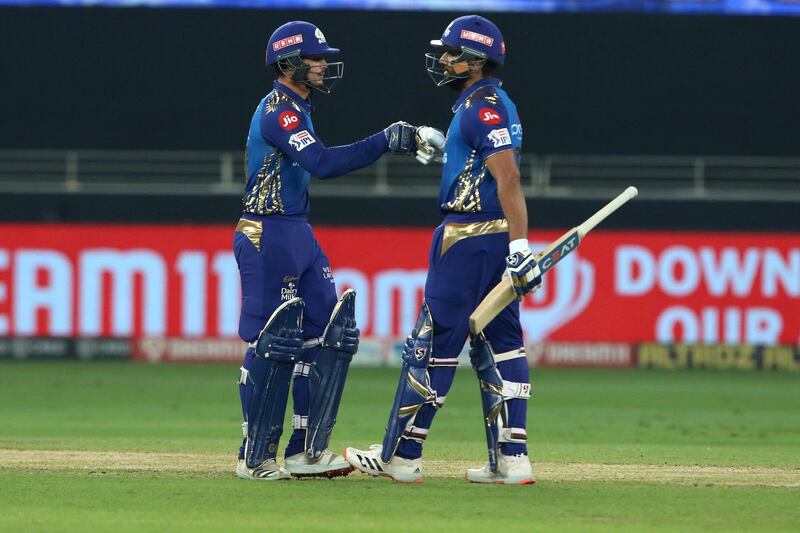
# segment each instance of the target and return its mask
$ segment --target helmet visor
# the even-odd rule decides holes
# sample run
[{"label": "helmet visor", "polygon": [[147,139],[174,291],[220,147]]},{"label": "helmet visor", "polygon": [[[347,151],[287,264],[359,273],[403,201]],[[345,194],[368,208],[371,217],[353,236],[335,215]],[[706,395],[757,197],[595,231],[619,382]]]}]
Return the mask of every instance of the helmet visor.
[{"label": "helmet visor", "polygon": [[426,71],[436,86],[439,87],[446,85],[457,79],[465,78],[469,78],[469,69],[464,69],[460,72],[456,72],[453,66],[462,62],[464,58],[463,54],[454,59],[449,62],[441,62],[441,54],[433,53],[425,53],[426,63]]},{"label": "helmet visor", "polygon": [[330,93],[337,82],[343,78],[344,70],[344,62],[337,62],[327,63],[319,85],[313,83],[309,81],[305,82],[312,88],[325,93]]}]

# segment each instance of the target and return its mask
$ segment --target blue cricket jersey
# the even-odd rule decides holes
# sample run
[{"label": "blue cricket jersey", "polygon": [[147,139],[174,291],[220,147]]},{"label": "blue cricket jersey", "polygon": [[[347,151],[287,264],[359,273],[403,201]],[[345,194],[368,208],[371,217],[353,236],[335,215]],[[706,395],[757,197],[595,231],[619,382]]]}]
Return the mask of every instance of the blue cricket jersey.
[{"label": "blue cricket jersey", "polygon": [[247,182],[245,195],[243,199],[244,212],[256,215],[273,215],[306,216],[309,210],[308,187],[311,175],[321,179],[333,178],[371,164],[388,150],[388,141],[382,131],[350,145],[326,147],[315,133],[311,118],[312,104],[276,80],[273,89],[259,104],[251,120],[247,141],[245,166]]},{"label": "blue cricket jersey", "polygon": [[486,166],[486,159],[493,154],[506,150],[514,150],[518,166],[521,158],[522,134],[522,125],[515,105],[501,87],[501,81],[494,78],[485,78],[475,83],[463,92],[453,107],[454,116],[447,133],[440,191],[440,208],[443,213],[481,214],[469,218],[503,218],[503,212],[498,198],[496,181]]}]

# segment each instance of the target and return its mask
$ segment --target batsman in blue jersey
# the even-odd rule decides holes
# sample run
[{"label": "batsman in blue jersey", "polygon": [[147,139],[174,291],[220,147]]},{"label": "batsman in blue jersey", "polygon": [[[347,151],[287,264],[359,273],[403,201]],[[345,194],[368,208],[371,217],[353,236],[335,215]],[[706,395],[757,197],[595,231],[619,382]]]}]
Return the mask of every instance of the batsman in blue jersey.
[{"label": "batsman in blue jersey", "polygon": [[[360,141],[344,146],[326,147],[313,130],[311,90],[328,93],[343,73],[343,63],[326,61],[340,50],[329,47],[323,32],[308,22],[294,21],[277,28],[268,41],[265,61],[277,76],[272,90],[258,105],[250,123],[246,155],[247,182],[242,214],[235,231],[234,250],[241,277],[242,299],[239,334],[249,345],[240,372],[239,385],[243,416],[243,443],[239,451],[236,474],[243,479],[274,480],[294,476],[334,477],[347,474],[353,469],[342,456],[331,452],[327,446],[334,425],[350,360],[357,349],[359,333],[354,316],[355,291],[349,290],[337,299],[331,266],[307,222],[309,175],[326,180],[371,164],[387,151],[411,154],[416,150],[415,128],[401,121]],[[291,385],[294,403],[293,432],[285,451],[285,468],[275,462]]]},{"label": "batsman in blue jersey", "polygon": [[[527,242],[527,210],[520,182],[519,163],[523,131],[516,107],[492,73],[505,61],[505,44],[499,28],[483,17],[472,15],[458,18],[450,23],[439,40],[431,41],[438,53],[427,55],[427,69],[437,86],[447,86],[460,93],[452,109],[454,115],[445,139],[438,131],[425,127],[419,129],[417,158],[425,164],[438,159],[440,147],[443,166],[439,203],[445,220],[433,233],[424,301],[416,326],[406,341],[401,375],[382,445],[373,445],[370,450],[347,448],[344,456],[353,467],[372,475],[389,477],[400,482],[422,481],[422,448],[436,412],[443,406],[455,374],[457,359],[469,334],[468,317],[488,292],[508,274],[519,298],[541,286],[541,273]],[[524,349],[517,301],[500,313],[482,332],[471,338],[470,360],[480,383],[489,456],[488,465],[466,471],[466,478],[471,482],[525,484],[534,482],[526,445],[526,406],[530,394],[529,373]]]}]

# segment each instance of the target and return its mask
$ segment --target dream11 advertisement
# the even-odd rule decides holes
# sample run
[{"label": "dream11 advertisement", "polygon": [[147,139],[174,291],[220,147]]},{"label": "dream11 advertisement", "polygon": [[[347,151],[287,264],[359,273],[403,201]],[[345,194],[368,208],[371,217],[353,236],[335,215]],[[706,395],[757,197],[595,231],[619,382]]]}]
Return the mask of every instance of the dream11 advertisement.
[{"label": "dream11 advertisement", "polygon": [[[241,357],[237,331],[240,294],[238,272],[232,252],[233,227],[191,225],[82,225],[4,224],[0,228],[0,338],[130,338],[136,341],[140,357],[147,359],[178,359],[201,350],[208,359],[232,360]],[[596,230],[586,237],[577,250],[546,274],[542,288],[522,302],[521,319],[526,341],[533,346],[564,343],[609,343],[613,346],[642,343],[774,346],[800,344],[800,235],[777,233],[645,232]],[[338,291],[353,287],[357,292],[357,315],[366,359],[384,359],[412,329],[422,298],[432,228],[320,227],[314,230],[332,265]],[[536,231],[531,234],[533,251],[541,250],[561,235],[559,231]],[[295,281],[288,280],[281,294],[288,298],[296,293]]]}]

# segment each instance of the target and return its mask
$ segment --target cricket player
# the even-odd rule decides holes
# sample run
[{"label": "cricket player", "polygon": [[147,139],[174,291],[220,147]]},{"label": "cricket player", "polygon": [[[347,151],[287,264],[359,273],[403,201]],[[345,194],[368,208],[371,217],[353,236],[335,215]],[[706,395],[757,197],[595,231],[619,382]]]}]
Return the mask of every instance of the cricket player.
[{"label": "cricket player", "polygon": [[[418,159],[426,163],[438,158],[437,147],[443,146],[443,168],[439,201],[444,220],[433,234],[423,305],[416,326],[406,340],[401,375],[382,445],[374,445],[368,450],[346,448],[345,457],[352,466],[371,475],[388,477],[400,482],[422,481],[422,448],[436,412],[443,407],[455,374],[458,356],[469,334],[468,317],[481,300],[505,275],[510,276],[519,299],[541,285],[541,272],[528,246],[526,205],[520,182],[519,163],[523,131],[516,108],[493,74],[505,61],[505,44],[500,31],[491,21],[473,14],[452,20],[439,40],[430,41],[438,52],[427,55],[427,70],[437,86],[453,88],[459,95],[452,109],[454,115],[445,139],[422,127]],[[490,460],[484,467],[466,470],[466,480],[480,483],[532,484],[534,480],[526,445],[526,404],[530,395],[529,372],[524,352],[518,300],[499,314],[482,332],[471,339],[470,359],[479,379]]]},{"label": "cricket player", "polygon": [[[242,299],[239,334],[249,345],[240,370],[239,385],[243,417],[243,443],[239,451],[236,474],[243,479],[274,480],[291,476],[336,476],[348,474],[352,469],[342,456],[331,452],[328,448],[350,360],[357,349],[359,333],[354,316],[354,291],[348,290],[337,300],[331,266],[307,222],[310,174],[326,180],[371,164],[387,151],[411,154],[416,150],[415,127],[400,121],[356,143],[327,148],[316,134],[312,122],[311,91],[328,93],[343,73],[343,63],[326,61],[340,50],[330,47],[322,31],[309,22],[295,21],[280,26],[267,41],[266,63],[276,76],[272,91],[259,103],[250,123],[246,152],[247,185],[243,201],[243,213],[234,233],[234,251],[241,277]],[[285,468],[275,463],[291,381],[294,404],[293,431],[285,451]]]}]

